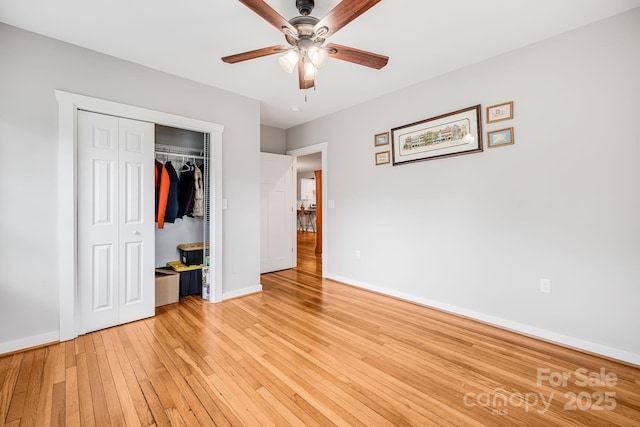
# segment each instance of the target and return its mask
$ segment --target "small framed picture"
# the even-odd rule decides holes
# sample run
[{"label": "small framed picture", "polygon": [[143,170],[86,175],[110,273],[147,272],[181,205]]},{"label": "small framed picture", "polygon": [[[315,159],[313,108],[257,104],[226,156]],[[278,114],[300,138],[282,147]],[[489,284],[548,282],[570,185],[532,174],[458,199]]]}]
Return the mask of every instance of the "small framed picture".
[{"label": "small framed picture", "polygon": [[487,132],[487,147],[492,148],[514,144],[514,140],[513,127],[507,128],[489,132]]},{"label": "small framed picture", "polygon": [[492,123],[512,119],[513,117],[513,101],[487,107],[487,123]]},{"label": "small framed picture", "polygon": [[386,164],[390,163],[390,151],[386,151],[382,152],[375,153],[375,157],[376,165]]},{"label": "small framed picture", "polygon": [[385,133],[376,134],[374,137],[374,146],[381,146],[389,144],[389,132],[385,132]]}]

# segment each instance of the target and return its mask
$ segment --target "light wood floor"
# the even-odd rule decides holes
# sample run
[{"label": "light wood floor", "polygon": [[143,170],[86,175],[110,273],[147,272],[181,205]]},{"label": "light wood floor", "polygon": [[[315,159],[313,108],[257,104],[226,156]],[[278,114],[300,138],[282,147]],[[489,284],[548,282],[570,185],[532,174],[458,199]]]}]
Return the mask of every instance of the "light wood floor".
[{"label": "light wood floor", "polygon": [[[311,246],[314,233],[300,233],[299,268],[262,276],[264,292],[216,304],[203,303],[198,297],[186,297],[180,303],[159,308],[153,318],[81,336],[75,340],[0,358],[0,426],[63,425],[67,426],[156,425],[310,426],[347,425],[382,426],[388,425],[441,426],[484,425],[571,426],[640,426],[640,369],[535,340],[441,312],[319,278],[321,269]],[[600,375],[602,369],[607,377],[583,386],[586,375]],[[566,385],[547,381],[564,375],[570,374]],[[537,369],[543,369],[546,376],[538,386]]]}]

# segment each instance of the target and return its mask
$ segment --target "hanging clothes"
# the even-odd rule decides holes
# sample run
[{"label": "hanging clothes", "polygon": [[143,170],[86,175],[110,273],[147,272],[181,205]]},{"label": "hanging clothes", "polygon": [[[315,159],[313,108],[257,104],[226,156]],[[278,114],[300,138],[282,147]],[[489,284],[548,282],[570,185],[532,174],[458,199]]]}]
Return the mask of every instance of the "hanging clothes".
[{"label": "hanging clothes", "polygon": [[174,223],[177,216],[179,207],[178,198],[178,193],[179,179],[176,171],[170,161],[165,162],[165,167],[169,176],[170,182],[167,202],[167,206],[164,219],[164,223]]},{"label": "hanging clothes", "polygon": [[194,168],[193,174],[194,180],[194,201],[192,213],[193,217],[204,217],[204,195],[203,178],[201,170],[195,163]]},{"label": "hanging clothes", "polygon": [[165,166],[157,160],[155,162],[155,189],[156,193],[155,214],[155,221],[157,222],[160,229],[164,228],[165,216],[168,198],[170,183],[169,175]]},{"label": "hanging clothes", "polygon": [[194,172],[194,166],[188,161],[179,171],[179,178],[180,182],[178,195],[179,201],[178,217],[182,217],[185,215],[191,215],[193,208],[195,191]]}]

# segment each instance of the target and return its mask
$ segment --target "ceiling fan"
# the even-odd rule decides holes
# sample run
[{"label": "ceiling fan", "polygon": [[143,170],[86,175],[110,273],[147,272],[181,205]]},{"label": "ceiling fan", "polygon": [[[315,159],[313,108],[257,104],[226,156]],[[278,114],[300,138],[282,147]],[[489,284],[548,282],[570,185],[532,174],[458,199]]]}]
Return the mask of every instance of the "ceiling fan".
[{"label": "ceiling fan", "polygon": [[263,0],[238,0],[283,33],[289,46],[278,45],[232,55],[221,58],[225,63],[234,63],[279,53],[285,53],[279,59],[279,63],[285,71],[291,73],[297,64],[300,89],[307,89],[313,87],[315,79],[318,75],[318,70],[326,61],[329,56],[338,59],[377,69],[383,68],[387,64],[389,57],[332,43],[325,45],[325,40],[382,0],[343,0],[322,19],[318,19],[310,15],[314,7],[314,0],[296,0],[296,6],[300,15],[287,21]]}]

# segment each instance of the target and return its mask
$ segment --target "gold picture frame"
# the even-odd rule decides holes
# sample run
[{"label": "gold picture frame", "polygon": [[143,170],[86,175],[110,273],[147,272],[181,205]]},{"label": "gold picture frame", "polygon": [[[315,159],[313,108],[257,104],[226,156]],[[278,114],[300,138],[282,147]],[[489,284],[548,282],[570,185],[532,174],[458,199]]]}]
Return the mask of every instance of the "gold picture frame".
[{"label": "gold picture frame", "polygon": [[514,138],[513,127],[511,127],[488,132],[487,133],[487,147],[489,148],[502,147],[500,146],[513,145],[514,143]]},{"label": "gold picture frame", "polygon": [[513,101],[509,101],[504,103],[493,105],[486,108],[487,123],[493,123],[506,120],[509,120],[513,118]]},{"label": "gold picture frame", "polygon": [[390,151],[386,151],[382,152],[379,152],[375,153],[375,164],[378,165],[386,164],[390,163]]},{"label": "gold picture frame", "polygon": [[374,146],[376,146],[376,147],[385,145],[389,144],[389,132],[383,132],[385,133],[376,134],[374,137]]}]

